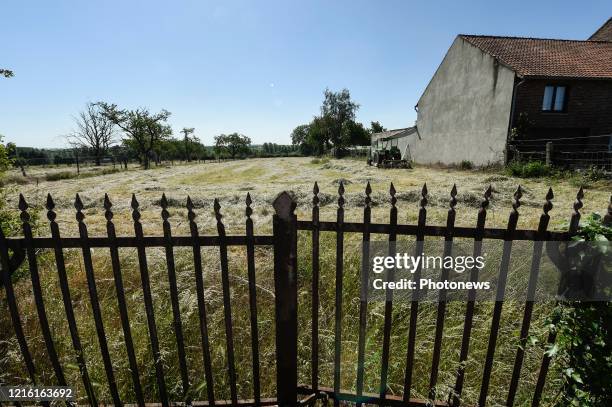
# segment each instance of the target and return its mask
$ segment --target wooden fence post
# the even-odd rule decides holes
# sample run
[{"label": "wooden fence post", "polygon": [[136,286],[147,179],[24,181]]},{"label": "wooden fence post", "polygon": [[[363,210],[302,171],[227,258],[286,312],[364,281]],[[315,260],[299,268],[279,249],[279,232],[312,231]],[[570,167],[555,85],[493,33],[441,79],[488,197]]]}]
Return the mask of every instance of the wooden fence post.
[{"label": "wooden fence post", "polygon": [[275,307],[276,327],[277,402],[279,406],[295,406],[297,402],[297,218],[294,212],[296,205],[294,198],[287,192],[281,192],[273,202],[275,213],[273,217],[274,252]]},{"label": "wooden fence post", "polygon": [[553,163],[553,143],[551,142],[547,142],[546,145],[546,164],[547,166],[551,166]]}]

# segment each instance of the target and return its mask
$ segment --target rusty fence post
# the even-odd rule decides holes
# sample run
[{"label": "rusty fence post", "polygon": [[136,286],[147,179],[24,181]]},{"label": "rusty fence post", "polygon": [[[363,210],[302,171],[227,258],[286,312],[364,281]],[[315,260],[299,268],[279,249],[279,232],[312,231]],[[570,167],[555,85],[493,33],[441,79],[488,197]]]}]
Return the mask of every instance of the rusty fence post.
[{"label": "rusty fence post", "polygon": [[295,406],[297,402],[297,218],[294,212],[296,205],[294,198],[287,192],[283,192],[276,197],[273,203],[275,214],[273,218],[274,252],[275,305],[276,327],[276,356],[277,378],[277,400],[279,406]]}]

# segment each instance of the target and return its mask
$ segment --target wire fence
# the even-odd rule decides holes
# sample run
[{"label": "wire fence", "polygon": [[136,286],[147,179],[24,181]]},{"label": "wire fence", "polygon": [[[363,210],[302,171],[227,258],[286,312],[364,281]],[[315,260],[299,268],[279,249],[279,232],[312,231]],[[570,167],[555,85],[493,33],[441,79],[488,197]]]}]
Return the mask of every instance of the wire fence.
[{"label": "wire fence", "polygon": [[509,158],[523,161],[536,160],[545,162],[547,164],[570,169],[576,169],[596,167],[612,172],[612,135],[607,136],[587,136],[571,137],[549,138],[538,138],[518,140],[513,140],[510,146],[511,153]]}]

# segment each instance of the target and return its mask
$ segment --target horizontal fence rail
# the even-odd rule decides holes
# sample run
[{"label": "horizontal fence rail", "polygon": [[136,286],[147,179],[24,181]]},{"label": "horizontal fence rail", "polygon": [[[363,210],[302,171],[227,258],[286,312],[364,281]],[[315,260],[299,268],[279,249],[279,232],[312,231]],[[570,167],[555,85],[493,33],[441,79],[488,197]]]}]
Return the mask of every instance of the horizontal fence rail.
[{"label": "horizontal fence rail", "polygon": [[[577,233],[584,194],[582,188],[578,192],[567,232],[548,231],[554,195],[552,189],[545,195],[538,230],[517,229],[523,191],[520,186],[515,191],[506,229],[488,228],[485,223],[492,194],[491,186],[484,192],[474,227],[456,227],[457,186],[450,191],[446,226],[427,225],[428,192],[425,184],[421,191],[416,226],[398,223],[396,190],[392,183],[389,190],[389,223],[371,223],[371,185],[366,184],[363,222],[345,222],[344,184],[339,182],[336,221],[320,221],[319,216],[319,186],[313,185],[312,220],[298,220],[295,211],[297,202],[291,193],[283,192],[275,200],[271,235],[254,234],[252,200],[247,193],[245,204],[245,235],[227,235],[218,199],[213,204],[217,234],[213,236],[200,235],[193,203],[188,196],[186,204],[190,235],[173,236],[165,194],[160,201],[163,236],[144,236],[141,220],[140,205],[134,195],[131,204],[134,236],[117,236],[111,202],[106,194],[103,203],[107,237],[89,236],[82,201],[77,194],[74,204],[79,231],[79,237],[61,237],[53,198],[48,195],[46,205],[51,237],[34,237],[26,199],[20,195],[19,206],[23,237],[5,237],[0,230],[1,281],[18,345],[25,365],[24,378],[32,384],[38,383],[39,373],[26,337],[11,275],[27,260],[37,315],[56,385],[68,385],[49,323],[40,283],[37,249],[52,249],[75,361],[88,403],[111,402],[116,405],[131,403],[141,406],[154,401],[166,406],[178,401],[193,405],[282,405],[312,404],[317,400],[363,404],[410,406],[457,406],[462,404],[466,362],[469,356],[476,307],[475,292],[471,290],[465,299],[465,311],[454,387],[446,394],[436,390],[439,379],[447,300],[445,290],[440,291],[433,334],[433,358],[428,373],[414,370],[420,300],[418,291],[413,292],[409,314],[403,323],[404,382],[401,396],[388,393],[389,357],[393,319],[393,294],[388,290],[384,308],[379,385],[377,393],[365,393],[364,388],[368,315],[367,281],[368,251],[364,248],[360,254],[361,280],[357,330],[354,334],[357,351],[355,392],[342,389],[342,321],[345,316],[343,282],[346,277],[344,251],[347,234],[358,233],[362,243],[369,243],[373,234],[382,234],[389,243],[389,254],[394,255],[398,236],[414,236],[417,243],[414,251],[419,255],[428,236],[444,239],[444,254],[450,254],[453,238],[467,238],[473,240],[473,255],[481,255],[483,239],[504,240],[499,276],[498,294],[505,290],[513,241],[535,241],[535,248],[530,268],[528,292],[533,294],[539,271],[539,257],[543,241],[567,241]],[[270,373],[261,371],[255,250],[260,245],[274,248],[274,280],[276,368],[276,398],[261,397],[261,376]],[[65,249],[80,249],[88,288],[88,295],[105,376],[110,393],[110,400],[99,400],[87,363],[76,318],[66,270]],[[118,388],[126,385],[116,381],[116,368],[110,355],[99,296],[96,272],[92,260],[92,248],[108,248],[118,309],[129,368],[134,400],[122,400]],[[168,391],[152,292],[152,284],[146,248],[163,248],[172,314],[172,325],[176,343],[182,400],[171,400]],[[231,300],[228,247],[245,248],[244,268],[248,282],[248,325],[250,332],[250,357],[252,361],[252,399],[238,398],[237,383],[242,370],[235,358],[237,346],[246,346],[234,338],[234,317]],[[204,290],[202,247],[218,248],[221,289],[219,296],[222,303],[225,360],[230,400],[218,400],[215,393],[215,375],[211,352],[213,342],[209,325],[209,297]],[[335,282],[333,327],[333,383],[320,383],[320,272],[322,231],[335,234]],[[119,252],[120,248],[135,248],[146,318],[147,342],[153,356],[153,370],[147,373],[139,369],[126,299],[126,292]],[[189,360],[185,346],[185,326],[179,302],[174,248],[190,248],[196,288],[198,329],[202,360]],[[308,311],[312,323],[309,360],[302,361],[298,353],[298,231],[310,236],[312,265],[310,287],[311,307]],[[513,405],[520,382],[534,304],[529,299],[525,304],[511,377],[507,391],[507,405]],[[500,325],[503,300],[494,305],[477,405],[486,406]],[[544,355],[533,397],[534,407],[540,402],[551,358]],[[413,397],[415,376],[425,374],[429,377],[428,400]],[[205,382],[207,401],[192,400],[194,385]],[[298,384],[298,369],[310,363],[310,384]],[[142,374],[155,375],[156,388],[145,391],[141,383]],[[190,365],[202,365],[204,378],[190,377]],[[474,266],[469,272],[470,281],[478,281],[478,271]],[[612,202],[605,220],[612,221]],[[555,334],[551,331],[547,343],[555,343]],[[449,269],[442,269],[441,279],[448,277]]]}]

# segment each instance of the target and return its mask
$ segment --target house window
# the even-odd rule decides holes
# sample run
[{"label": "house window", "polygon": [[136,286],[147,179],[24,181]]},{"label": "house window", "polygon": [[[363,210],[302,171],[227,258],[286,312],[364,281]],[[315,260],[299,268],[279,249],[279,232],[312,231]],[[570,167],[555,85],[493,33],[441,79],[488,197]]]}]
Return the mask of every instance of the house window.
[{"label": "house window", "polygon": [[542,110],[548,112],[561,112],[565,111],[566,103],[566,97],[567,91],[566,86],[561,86],[547,85],[544,90],[544,94],[542,106]]}]

